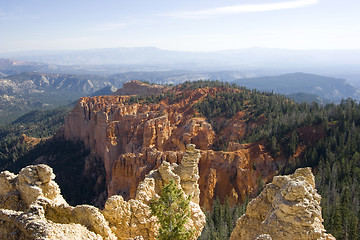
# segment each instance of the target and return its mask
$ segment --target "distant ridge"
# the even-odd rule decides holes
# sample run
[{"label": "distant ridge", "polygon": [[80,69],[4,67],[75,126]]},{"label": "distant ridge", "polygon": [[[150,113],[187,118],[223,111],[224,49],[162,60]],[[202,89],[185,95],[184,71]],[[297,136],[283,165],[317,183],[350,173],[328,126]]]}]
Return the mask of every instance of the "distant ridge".
[{"label": "distant ridge", "polygon": [[314,94],[324,99],[328,99],[332,101],[339,101],[344,98],[345,99],[349,97],[356,99],[360,99],[360,89],[350,84],[344,79],[323,76],[312,74],[298,72],[296,73],[291,73],[277,76],[263,77],[240,79],[233,81],[234,83],[251,89],[255,89],[263,91],[273,91],[273,92],[287,95],[291,94],[295,94],[300,92],[308,94]]},{"label": "distant ridge", "polygon": [[140,48],[113,48],[78,50],[29,51],[25,52],[0,53],[0,57],[39,62],[49,64],[72,65],[132,65],[161,66],[170,69],[205,69],[209,70],[210,66],[213,70],[233,70],[241,68],[264,69],[288,69],[288,71],[307,71],[306,69],[323,68],[327,68],[331,66],[360,65],[360,50],[295,50],[285,49],[255,48],[210,52],[197,52],[175,51],[165,50],[153,47],[142,47]]},{"label": "distant ridge", "polygon": [[91,97],[106,95],[111,95],[118,89],[112,86],[107,86],[91,94]]},{"label": "distant ridge", "polygon": [[286,95],[286,97],[293,99],[296,102],[300,103],[305,102],[310,103],[315,102],[322,105],[332,102],[330,100],[326,99],[324,99],[315,94],[309,94],[301,92],[297,92],[299,93],[295,93]]}]

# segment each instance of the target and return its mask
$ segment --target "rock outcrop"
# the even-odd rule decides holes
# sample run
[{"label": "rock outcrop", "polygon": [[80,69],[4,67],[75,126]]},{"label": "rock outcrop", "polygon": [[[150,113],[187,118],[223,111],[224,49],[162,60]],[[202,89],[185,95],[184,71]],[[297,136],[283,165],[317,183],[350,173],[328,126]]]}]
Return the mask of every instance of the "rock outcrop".
[{"label": "rock outcrop", "polygon": [[197,165],[200,157],[199,151],[193,145],[189,145],[184,155],[184,161],[180,165],[163,162],[159,169],[151,171],[138,186],[134,199],[126,201],[119,195],[114,195],[108,199],[103,210],[87,205],[69,206],[60,193],[59,186],[52,180],[56,177],[49,166],[42,164],[29,166],[22,169],[18,175],[5,171],[0,173],[0,239],[17,239],[21,240],[42,239],[132,239],[140,236],[144,239],[155,239],[158,229],[157,218],[152,216],[149,205],[151,199],[158,198],[162,187],[173,178],[184,191],[184,197],[191,194],[193,197],[190,206],[191,215],[187,227],[194,227],[196,239],[200,234],[205,224],[205,216],[199,205],[199,190],[197,182],[199,178]]},{"label": "rock outcrop", "polygon": [[[200,205],[209,209],[216,195],[223,199],[227,196],[233,204],[242,201],[249,195],[257,191],[257,183],[260,178],[265,182],[269,181],[277,172],[278,166],[288,161],[279,157],[275,160],[261,143],[244,144],[233,142],[245,135],[247,129],[254,127],[245,122],[249,115],[246,111],[240,112],[230,119],[217,119],[218,124],[224,125],[224,129],[220,132],[214,131],[213,127],[204,117],[197,117],[192,105],[203,99],[209,94],[226,91],[241,91],[236,89],[231,90],[212,88],[204,88],[191,90],[173,90],[173,102],[165,97],[154,103],[129,103],[129,96],[103,96],[88,98],[81,98],[75,108],[67,115],[64,128],[58,134],[67,140],[84,142],[85,147],[91,150],[91,156],[102,160],[106,175],[106,195],[110,197],[117,194],[122,195],[126,201],[135,197],[136,189],[139,184],[151,170],[159,167],[161,162],[180,163],[187,144],[195,144],[201,151],[199,166]],[[214,151],[214,144],[221,142],[230,142],[227,151]]]},{"label": "rock outcrop", "polygon": [[249,203],[245,214],[238,219],[236,226],[231,235],[231,240],[248,240],[263,239],[286,240],[290,239],[295,240],[335,239],[332,235],[327,234],[322,224],[323,220],[321,214],[321,209],[320,205],[321,197],[316,191],[315,186],[315,180],[310,168],[296,169],[294,174],[283,176],[276,176],[271,183],[266,186],[259,196],[254,199]]},{"label": "rock outcrop", "polygon": [[[53,181],[54,175],[51,168],[46,165],[41,164],[39,165],[32,165],[24,168],[16,175],[6,171],[0,173],[0,239],[9,240],[52,239],[103,239],[103,237],[78,222],[73,222],[70,224],[60,224],[47,219],[46,215],[51,214],[52,210],[58,208],[69,209],[71,208],[62,197],[58,185]],[[113,237],[107,239],[115,239],[113,234],[107,237]],[[90,206],[83,206],[86,207],[93,208]]]}]

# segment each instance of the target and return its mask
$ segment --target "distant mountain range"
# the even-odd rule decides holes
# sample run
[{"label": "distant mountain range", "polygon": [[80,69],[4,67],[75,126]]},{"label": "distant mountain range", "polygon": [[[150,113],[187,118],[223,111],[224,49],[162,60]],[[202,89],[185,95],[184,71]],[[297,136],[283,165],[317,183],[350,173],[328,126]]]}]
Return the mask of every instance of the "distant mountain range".
[{"label": "distant mountain range", "polygon": [[100,96],[107,95],[111,95],[118,90],[116,89],[118,88],[116,88],[112,86],[107,86],[99,90],[94,92],[90,95],[91,97]]},{"label": "distant mountain range", "polygon": [[297,72],[338,73],[344,70],[350,70],[359,72],[360,58],[360,50],[294,50],[280,49],[254,48],[235,50],[211,52],[188,52],[164,50],[152,47],[143,47],[141,48],[119,48],[76,50],[36,51],[5,53],[0,54],[0,57],[56,65],[77,65],[81,70],[84,65],[91,66],[97,66],[97,71],[103,71],[103,67],[109,71],[113,70],[125,72],[128,71],[138,71],[171,70],[183,69],[200,71],[220,71],[225,70],[248,71],[276,71],[277,73],[292,72]]},{"label": "distant mountain range", "polygon": [[286,97],[287,97],[294,100],[295,102],[300,103],[305,102],[310,103],[315,102],[319,104],[323,105],[333,102],[330,100],[321,98],[321,97],[315,94],[309,94],[301,92],[297,92],[299,93],[287,94]]},{"label": "distant mountain range", "polygon": [[48,109],[69,104],[83,96],[87,96],[98,90],[107,86],[118,88],[122,86],[122,82],[114,79],[109,79],[106,77],[94,75],[80,75],[58,74],[47,74],[34,72],[20,73],[7,76],[0,77],[0,112],[1,122],[8,122],[25,113],[35,109]]},{"label": "distant mountain range", "polygon": [[245,79],[239,79],[232,82],[251,89],[255,89],[263,91],[272,91],[276,93],[284,94],[286,95],[300,93],[312,94],[331,101],[338,101],[350,97],[354,99],[360,99],[360,89],[350,84],[344,79],[335,78],[303,73],[291,73],[278,76],[261,77]]},{"label": "distant mountain range", "polygon": [[112,70],[123,68],[119,65],[111,66],[111,71],[107,72],[107,66],[78,65],[74,66],[54,65],[11,59],[0,59],[0,112],[1,122],[10,121],[29,111],[37,109],[47,109],[72,103],[82,96],[94,96],[111,94],[118,88],[122,87],[122,83],[133,80],[140,80],[160,84],[179,84],[186,81],[205,80],[216,80],[235,83],[239,85],[264,91],[271,91],[287,95],[297,101],[315,101],[321,103],[338,102],[343,98],[349,98],[360,99],[360,93],[359,88],[349,83],[344,79],[328,77],[313,74],[297,73],[286,74],[268,77],[260,77],[263,73],[247,71],[206,71],[184,70],[158,71],[133,71],[113,74]]},{"label": "distant mountain range", "polygon": [[40,64],[40,63],[24,61],[20,60],[10,59],[0,59],[0,76],[4,76],[13,74],[18,73],[25,72],[44,71],[44,70],[49,68],[49,65],[45,64]]}]

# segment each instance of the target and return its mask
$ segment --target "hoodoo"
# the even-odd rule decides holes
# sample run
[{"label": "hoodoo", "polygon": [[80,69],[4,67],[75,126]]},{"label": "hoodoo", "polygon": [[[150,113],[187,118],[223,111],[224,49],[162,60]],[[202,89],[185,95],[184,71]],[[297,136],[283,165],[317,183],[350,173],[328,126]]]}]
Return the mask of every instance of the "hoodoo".
[{"label": "hoodoo", "polygon": [[316,191],[315,186],[315,180],[310,168],[301,168],[296,170],[294,174],[283,176],[276,176],[271,183],[266,186],[259,196],[254,199],[248,204],[246,212],[237,222],[236,226],[231,235],[231,240],[252,240],[256,239],[261,240],[313,240],[317,239],[330,240],[336,239],[332,235],[327,234],[322,223],[321,209],[320,205],[321,197]]},{"label": "hoodoo", "polygon": [[103,210],[87,205],[70,206],[61,196],[59,186],[52,180],[56,177],[49,166],[42,164],[29,166],[22,169],[18,175],[5,171],[0,173],[0,239],[13,240],[49,239],[53,240],[60,239],[134,239],[155,239],[159,227],[156,217],[152,216],[149,205],[151,199],[157,198],[163,186],[173,179],[184,192],[184,197],[188,195],[194,196],[190,205],[190,218],[187,227],[195,228],[195,239],[200,235],[205,223],[205,216],[198,203],[199,190],[197,182],[199,178],[197,164],[200,157],[199,150],[196,150],[194,145],[188,145],[183,157],[184,161],[180,165],[163,162],[158,169],[151,171],[138,186],[134,199],[126,201],[119,195],[114,195],[108,199]]},{"label": "hoodoo", "polygon": [[[242,144],[236,142],[246,133],[251,126],[244,121],[250,113],[245,110],[237,113],[230,119],[219,117],[216,121],[223,126],[221,131],[216,130],[205,117],[200,117],[196,115],[193,105],[203,100],[208,96],[226,92],[238,94],[242,91],[238,89],[209,87],[203,88],[188,89],[179,87],[171,90],[165,90],[162,94],[150,97],[142,97],[148,101],[133,102],[130,96],[103,96],[88,98],[81,98],[75,108],[67,115],[64,128],[57,135],[74,142],[82,141],[85,147],[92,152],[86,160],[86,166],[93,166],[101,162],[101,167],[106,173],[98,178],[105,179],[106,193],[98,195],[110,197],[117,194],[122,195],[127,200],[135,197],[136,189],[139,184],[151,170],[159,167],[161,162],[180,163],[187,144],[195,144],[200,150],[199,173],[200,205],[210,210],[213,200],[218,196],[221,200],[228,196],[231,203],[241,202],[249,195],[257,192],[257,183],[260,178],[265,182],[269,181],[277,172],[279,166],[285,163],[286,159],[274,158],[261,142]],[[144,83],[135,81],[124,85],[142,89],[142,94],[146,95],[146,88]],[[219,141],[228,143],[225,151],[218,151],[215,146]],[[126,86],[123,94],[131,94]],[[91,163],[92,159],[100,160],[95,163]]]}]

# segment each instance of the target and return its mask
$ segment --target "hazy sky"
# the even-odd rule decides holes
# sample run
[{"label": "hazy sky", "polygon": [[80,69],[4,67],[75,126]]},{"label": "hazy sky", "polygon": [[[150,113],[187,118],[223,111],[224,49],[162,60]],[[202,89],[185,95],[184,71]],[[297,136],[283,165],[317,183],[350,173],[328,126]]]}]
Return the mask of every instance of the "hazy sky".
[{"label": "hazy sky", "polygon": [[0,52],[31,50],[66,49],[74,49],[152,46],[172,50],[210,51],[256,47],[285,48],[296,49],[360,49],[360,0],[207,0],[72,0],[0,0]]}]

